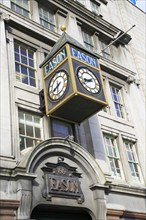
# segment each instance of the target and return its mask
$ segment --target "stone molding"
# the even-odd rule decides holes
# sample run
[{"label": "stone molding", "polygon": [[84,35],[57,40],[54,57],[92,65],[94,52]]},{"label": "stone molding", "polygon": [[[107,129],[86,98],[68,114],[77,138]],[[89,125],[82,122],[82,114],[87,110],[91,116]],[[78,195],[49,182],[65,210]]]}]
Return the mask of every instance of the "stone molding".
[{"label": "stone molding", "polygon": [[107,220],[120,220],[121,217],[132,218],[137,218],[143,220],[141,219],[146,219],[146,213],[133,212],[129,211],[120,210],[114,209],[107,209]]},{"label": "stone molding", "polygon": [[18,208],[20,204],[21,203],[17,200],[5,200],[1,199],[0,202],[0,219],[3,220],[12,220],[16,219],[16,215],[15,212]]}]

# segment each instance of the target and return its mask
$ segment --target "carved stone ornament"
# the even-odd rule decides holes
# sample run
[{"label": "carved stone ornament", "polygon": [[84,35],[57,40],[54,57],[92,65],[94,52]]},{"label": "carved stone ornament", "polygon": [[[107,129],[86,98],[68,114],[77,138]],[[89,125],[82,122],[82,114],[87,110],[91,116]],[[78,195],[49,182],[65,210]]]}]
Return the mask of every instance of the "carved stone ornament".
[{"label": "carved stone ornament", "polygon": [[51,200],[52,197],[64,197],[73,199],[77,199],[78,203],[80,203],[80,204],[84,202],[84,197],[83,193],[81,189],[79,178],[81,178],[81,173],[78,173],[76,170],[77,168],[69,166],[68,164],[64,163],[62,157],[60,157],[58,158],[58,162],[57,164],[51,163],[46,163],[44,167],[41,168],[44,173],[43,177],[44,179],[44,186],[42,195],[47,200]]}]

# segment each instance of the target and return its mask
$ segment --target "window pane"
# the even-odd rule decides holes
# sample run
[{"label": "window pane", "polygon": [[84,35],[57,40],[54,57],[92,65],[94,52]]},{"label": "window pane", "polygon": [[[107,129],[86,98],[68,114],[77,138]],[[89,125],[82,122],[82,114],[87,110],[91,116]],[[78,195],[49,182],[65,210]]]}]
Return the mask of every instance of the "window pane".
[{"label": "window pane", "polygon": [[47,28],[51,30],[55,30],[54,26],[55,27],[54,13],[53,12],[49,10],[45,10],[44,8],[39,8],[40,23],[41,24]]},{"label": "window pane", "polygon": [[29,136],[33,137],[34,136],[33,131],[33,127],[28,125],[26,125],[26,135]]},{"label": "window pane", "polygon": [[18,65],[16,62],[15,67],[16,72],[20,72],[20,68],[19,63]]},{"label": "window pane", "polygon": [[28,57],[32,59],[33,59],[33,52],[29,51],[28,52]]},{"label": "window pane", "polygon": [[20,62],[20,58],[18,53],[15,53],[15,60],[19,62]]},{"label": "window pane", "polygon": [[28,11],[24,10],[23,9],[23,14],[25,17],[29,17],[29,15]]},{"label": "window pane", "polygon": [[24,123],[25,122],[24,119],[24,114],[21,112],[19,112],[19,122]]},{"label": "window pane", "polygon": [[22,76],[22,83],[23,83],[28,85],[29,84],[28,79],[28,77],[23,75]]},{"label": "window pane", "polygon": [[132,158],[131,152],[127,152],[128,159],[129,161],[133,161],[133,156]]},{"label": "window pane", "polygon": [[54,136],[62,137],[66,137],[69,133],[68,128],[64,126],[59,124],[54,124],[53,122],[53,130]]},{"label": "window pane", "polygon": [[110,146],[108,146],[108,151],[110,156],[114,156],[113,155],[112,147]]},{"label": "window pane", "polygon": [[29,76],[35,78],[35,72],[33,70],[29,69]]},{"label": "window pane", "polygon": [[105,144],[107,152],[107,156],[109,161],[109,163],[111,170],[112,175],[119,178],[120,176],[121,178],[120,164],[120,160],[117,146],[116,142],[116,138],[112,136],[106,135],[104,135]]},{"label": "window pane", "polygon": [[31,139],[27,138],[26,141],[26,147],[33,147],[33,139]]},{"label": "window pane", "polygon": [[21,73],[25,74],[26,76],[27,74],[27,68],[23,66],[21,66]]},{"label": "window pane", "polygon": [[19,126],[19,133],[23,135],[25,135],[25,131],[24,124],[20,123]]},{"label": "window pane", "polygon": [[[34,62],[33,58],[34,56],[34,52],[28,49],[27,48],[27,47],[21,45],[19,46],[15,42],[15,61],[16,79],[19,81],[23,83],[31,86],[36,87],[35,71],[34,66]],[[19,63],[19,64],[17,63],[18,61]],[[30,78],[33,77],[33,79]],[[19,72],[20,74],[17,73]],[[20,47],[20,51],[19,49]],[[21,56],[21,60],[20,58]]]},{"label": "window pane", "polygon": [[18,13],[28,17],[29,13],[28,12],[28,0],[11,0],[11,7],[14,11],[18,12]]},{"label": "window pane", "polygon": [[22,55],[27,56],[26,49],[21,47],[21,53]]},{"label": "window pane", "polygon": [[35,127],[35,137],[37,138],[41,138],[40,129],[40,128]]},{"label": "window pane", "polygon": [[133,178],[133,180],[139,181],[140,179],[140,177],[138,167],[138,162],[136,160],[137,157],[135,149],[135,145],[131,142],[125,141],[124,144],[125,144],[125,148],[127,153],[127,157],[129,164],[129,169],[130,167],[131,174]]},{"label": "window pane", "polygon": [[27,65],[27,57],[23,56],[21,56],[21,61],[22,63]]},{"label": "window pane", "polygon": [[21,74],[17,72],[16,75],[16,80],[20,82],[21,82]]},{"label": "window pane", "polygon": [[32,59],[29,59],[29,66],[34,67],[34,64]]},{"label": "window pane", "polygon": [[36,83],[35,79],[31,78],[30,79],[30,84],[31,86],[36,87]]},{"label": "window pane", "polygon": [[34,123],[35,127],[40,127],[40,118],[34,117]]},{"label": "window pane", "polygon": [[25,138],[21,136],[19,137],[20,139],[20,150],[24,150],[25,148]]},{"label": "window pane", "polygon": [[[23,8],[28,9],[28,0],[23,0]],[[21,0],[19,0],[19,1],[20,1]]]},{"label": "window pane", "polygon": [[36,145],[39,140],[40,142],[41,137],[41,133],[40,118],[37,116],[36,116],[29,114],[21,112],[19,112],[19,128],[20,142],[20,146],[21,150],[26,149],[24,148],[34,146]]},{"label": "window pane", "polygon": [[73,129],[71,124],[59,121],[60,120],[52,120],[52,130],[53,136],[58,137],[67,137],[69,135],[73,135]]},{"label": "window pane", "polygon": [[118,117],[124,118],[123,111],[123,104],[121,96],[120,89],[115,86],[115,87],[112,85],[110,85],[112,98],[114,103],[116,114]]},{"label": "window pane", "polygon": [[19,12],[17,13],[22,14],[22,9],[18,6],[16,6],[16,12]]}]

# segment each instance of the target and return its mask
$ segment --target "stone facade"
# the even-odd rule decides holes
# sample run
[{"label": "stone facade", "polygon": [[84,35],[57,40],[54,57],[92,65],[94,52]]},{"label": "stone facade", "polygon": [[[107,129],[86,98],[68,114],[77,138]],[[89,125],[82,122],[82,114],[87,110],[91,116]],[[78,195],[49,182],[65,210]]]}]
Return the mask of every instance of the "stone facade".
[{"label": "stone facade", "polygon": [[[24,2],[20,1],[0,0],[0,81],[1,89],[0,98],[1,102],[0,121],[1,140],[0,149],[0,220],[10,220],[49,219],[49,212],[57,220],[57,212],[61,216],[72,214],[71,218],[75,219],[78,215],[81,219],[104,220],[111,220],[146,219],[145,190],[146,179],[145,174],[145,119],[145,36],[144,29],[145,13],[140,10],[126,0],[121,1],[105,0],[71,0],[50,0],[46,1],[32,0]],[[50,118],[40,108],[40,101],[39,92],[43,89],[42,72],[40,65],[62,34],[61,25],[66,25],[66,32],[80,43],[92,51],[99,61],[108,103],[108,107],[88,119],[79,125]],[[102,49],[115,40],[116,35],[122,37],[102,52]],[[48,168],[49,165],[56,168]]]}]

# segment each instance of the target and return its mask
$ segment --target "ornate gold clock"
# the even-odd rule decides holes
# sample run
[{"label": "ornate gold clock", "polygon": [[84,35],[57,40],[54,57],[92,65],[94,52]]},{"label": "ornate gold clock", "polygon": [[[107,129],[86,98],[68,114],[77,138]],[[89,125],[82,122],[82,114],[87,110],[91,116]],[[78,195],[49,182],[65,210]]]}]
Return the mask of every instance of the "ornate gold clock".
[{"label": "ornate gold clock", "polygon": [[68,83],[68,76],[66,72],[67,71],[61,70],[60,70],[54,74],[48,86],[48,94],[50,99],[54,101],[58,101],[58,99],[61,99],[64,95],[67,89]]},{"label": "ornate gold clock", "polygon": [[95,94],[95,93],[99,93],[100,91],[100,86],[99,82],[97,78],[91,70],[88,69],[90,68],[84,67],[80,67],[77,71],[77,76],[82,86],[88,91]]},{"label": "ornate gold clock", "polygon": [[47,116],[56,118],[70,122],[76,123],[80,123],[93,115],[99,111],[104,107],[108,105],[107,104],[102,77],[98,60],[96,55],[90,52],[74,39],[70,37],[67,33],[64,33],[58,41],[54,46],[49,54],[41,65],[44,82],[44,93],[46,112]]}]

